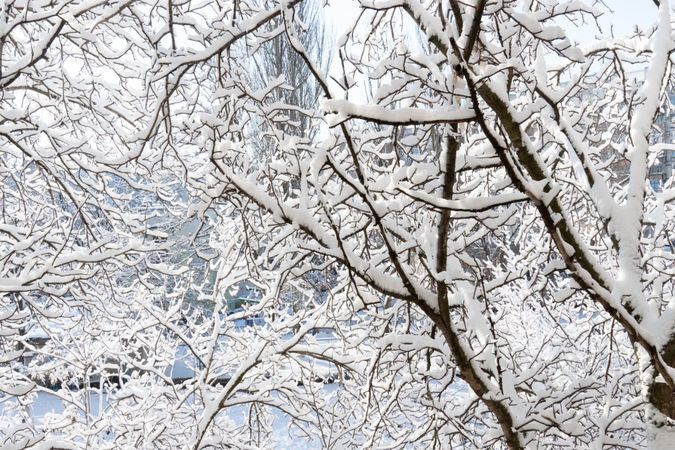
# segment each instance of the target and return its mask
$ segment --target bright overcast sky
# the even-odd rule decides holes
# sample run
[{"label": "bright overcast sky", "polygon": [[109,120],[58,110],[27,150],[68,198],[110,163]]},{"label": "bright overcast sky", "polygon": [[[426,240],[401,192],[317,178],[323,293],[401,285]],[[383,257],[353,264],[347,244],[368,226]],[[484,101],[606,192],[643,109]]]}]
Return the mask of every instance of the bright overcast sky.
[{"label": "bright overcast sky", "polygon": [[[644,29],[655,21],[657,8],[652,0],[604,0],[604,3],[612,9],[614,13],[606,14],[600,21],[603,30],[606,34],[613,28],[615,35],[619,36],[628,33],[637,25]],[[358,13],[358,2],[354,0],[330,0],[330,5],[326,13],[326,19],[335,32],[336,36],[342,35]],[[595,33],[586,34],[582,32],[583,37],[593,38]]]}]

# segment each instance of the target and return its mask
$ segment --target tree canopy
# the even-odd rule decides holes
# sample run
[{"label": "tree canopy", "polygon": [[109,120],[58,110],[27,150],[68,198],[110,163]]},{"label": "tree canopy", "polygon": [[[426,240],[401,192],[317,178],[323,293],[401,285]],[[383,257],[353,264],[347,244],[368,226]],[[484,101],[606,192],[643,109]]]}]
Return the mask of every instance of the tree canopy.
[{"label": "tree canopy", "polygon": [[[673,177],[675,9],[665,0],[624,5],[612,12],[603,2],[538,0],[370,0],[321,2],[317,0],[124,1],[21,0],[3,3],[0,17],[0,447],[9,449],[92,448],[295,448],[300,444],[321,448],[669,448],[675,433],[675,188]],[[620,36],[598,24],[638,7],[651,10],[653,24]],[[352,8],[355,18],[334,41],[317,21],[330,23],[337,8]]]}]

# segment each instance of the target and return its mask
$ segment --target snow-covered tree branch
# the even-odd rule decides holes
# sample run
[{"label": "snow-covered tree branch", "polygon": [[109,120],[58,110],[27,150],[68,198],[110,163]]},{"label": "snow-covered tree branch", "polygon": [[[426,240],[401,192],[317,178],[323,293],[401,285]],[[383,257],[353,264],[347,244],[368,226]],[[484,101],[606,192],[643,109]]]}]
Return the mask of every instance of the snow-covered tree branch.
[{"label": "snow-covered tree branch", "polygon": [[[674,9],[667,0],[639,5],[650,12],[653,24],[620,36],[600,24],[634,5],[610,10],[601,2],[451,0],[269,1],[162,1],[92,2],[46,1],[4,3],[0,15],[0,208],[0,446],[10,448],[296,448],[299,441],[320,448],[668,448],[675,433],[675,378],[673,116]],[[337,7],[353,12],[354,20],[333,43],[312,20],[330,21]],[[53,413],[39,411],[48,397]]]}]

